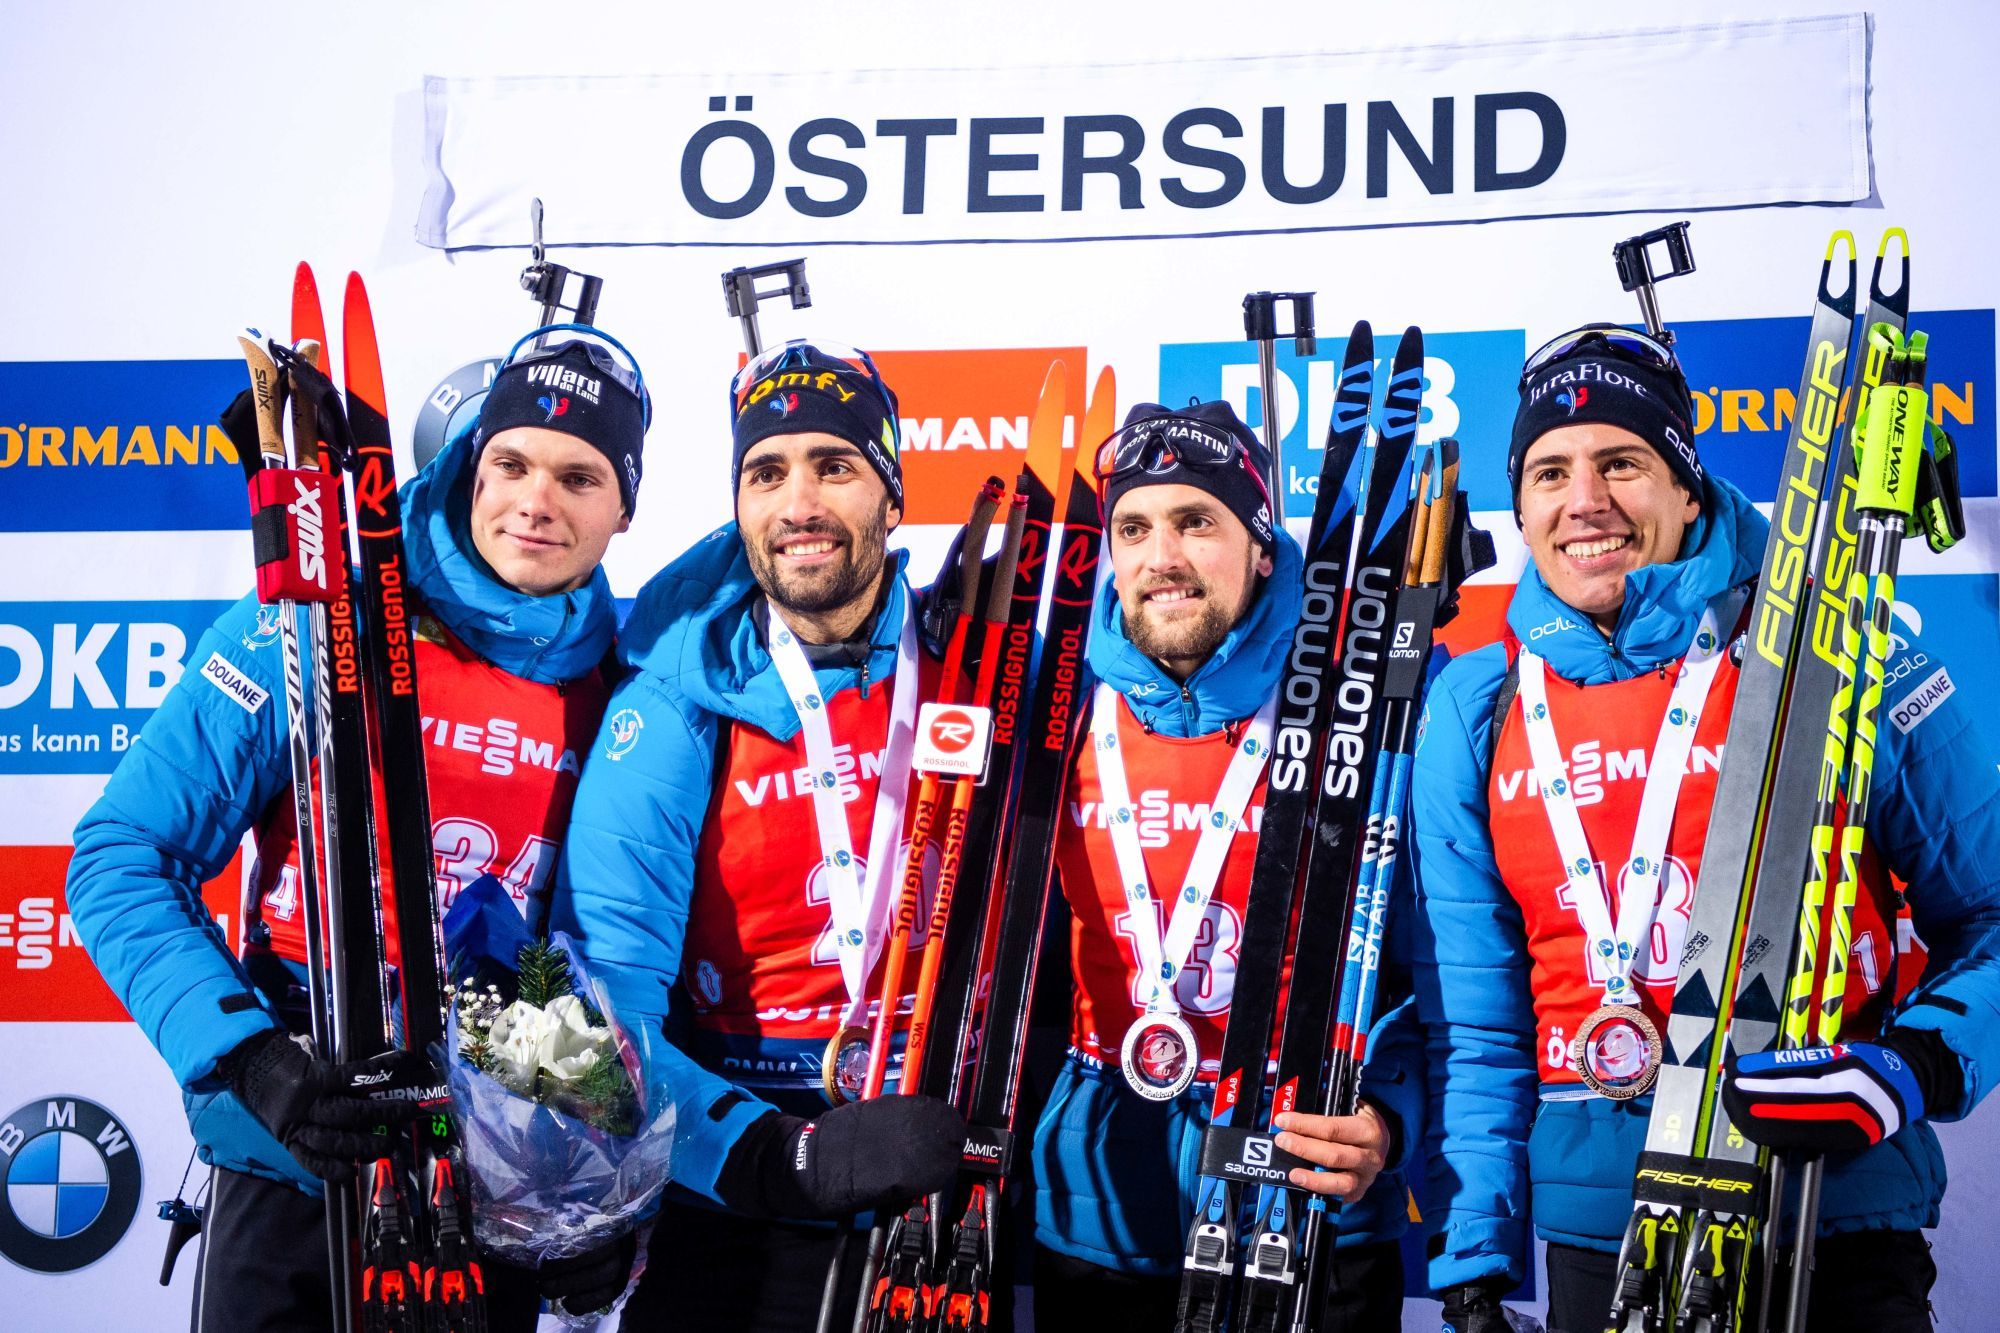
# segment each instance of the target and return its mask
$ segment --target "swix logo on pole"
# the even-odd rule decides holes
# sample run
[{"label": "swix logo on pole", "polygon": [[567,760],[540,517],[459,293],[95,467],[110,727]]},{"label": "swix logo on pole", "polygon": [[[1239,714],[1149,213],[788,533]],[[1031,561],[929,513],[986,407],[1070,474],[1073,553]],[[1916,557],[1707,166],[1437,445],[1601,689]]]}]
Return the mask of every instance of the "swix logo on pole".
[{"label": "swix logo on pole", "polygon": [[286,507],[294,520],[297,537],[298,567],[301,576],[316,587],[323,590],[327,587],[320,486],[305,473],[294,474],[295,499]]}]

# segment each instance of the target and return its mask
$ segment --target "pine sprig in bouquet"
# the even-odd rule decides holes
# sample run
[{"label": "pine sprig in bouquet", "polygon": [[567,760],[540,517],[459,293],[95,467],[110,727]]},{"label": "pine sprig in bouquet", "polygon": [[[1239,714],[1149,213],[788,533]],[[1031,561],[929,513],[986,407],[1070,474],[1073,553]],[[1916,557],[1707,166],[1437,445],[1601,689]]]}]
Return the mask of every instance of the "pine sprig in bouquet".
[{"label": "pine sprig in bouquet", "polygon": [[520,1095],[540,1101],[563,1113],[613,1134],[631,1134],[637,1127],[639,1109],[635,1088],[616,1051],[611,1028],[587,995],[578,995],[575,976],[563,952],[547,940],[521,944],[516,959],[516,999],[506,1003],[501,985],[491,982],[481,991],[471,977],[450,992],[464,1061]]}]

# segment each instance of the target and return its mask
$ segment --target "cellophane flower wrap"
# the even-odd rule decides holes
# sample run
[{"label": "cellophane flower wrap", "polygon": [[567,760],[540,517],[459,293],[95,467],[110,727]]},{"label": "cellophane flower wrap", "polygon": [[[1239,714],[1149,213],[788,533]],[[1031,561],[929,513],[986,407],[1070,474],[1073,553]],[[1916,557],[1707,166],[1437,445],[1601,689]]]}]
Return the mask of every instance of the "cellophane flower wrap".
[{"label": "cellophane flower wrap", "polygon": [[502,886],[485,876],[458,895],[446,920],[447,955],[451,962],[450,1089],[462,1139],[475,1239],[503,1261],[528,1267],[589,1252],[634,1228],[658,1197],[668,1177],[675,1120],[672,1098],[647,1089],[657,1034],[620,1025],[600,986],[594,985],[567,937],[559,932],[547,943],[535,940]]}]

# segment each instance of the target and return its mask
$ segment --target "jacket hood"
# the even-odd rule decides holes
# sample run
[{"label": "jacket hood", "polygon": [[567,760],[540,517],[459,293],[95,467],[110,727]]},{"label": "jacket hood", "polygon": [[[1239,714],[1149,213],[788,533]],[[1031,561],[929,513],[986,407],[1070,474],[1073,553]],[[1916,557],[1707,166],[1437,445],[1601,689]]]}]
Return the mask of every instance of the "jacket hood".
[{"label": "jacket hood", "polygon": [[1508,610],[1508,625],[1517,640],[1539,653],[1562,678],[1585,685],[1627,678],[1683,656],[1703,612],[1715,598],[1752,580],[1757,575],[1770,525],[1733,483],[1711,474],[1705,482],[1701,511],[1685,539],[1680,560],[1648,566],[1627,574],[1625,598],[1614,633],[1608,640],[1588,618],[1552,593],[1530,559]]},{"label": "jacket hood", "polygon": [[538,683],[560,683],[585,675],[601,662],[609,649],[617,627],[615,600],[601,565],[581,588],[564,593],[538,597],[518,592],[502,582],[474,547],[470,534],[471,481],[475,455],[471,428],[451,440],[402,490],[403,538],[412,581],[426,608],[477,654],[512,674]]},{"label": "jacket hood", "polygon": [[[799,720],[749,612],[760,593],[736,524],[731,521],[706,536],[650,580],[640,592],[620,640],[620,661],[659,680],[673,693],[700,710],[749,724],[783,742],[798,732]],[[869,632],[868,679],[885,680],[893,677],[901,628],[911,595],[905,575],[907,552],[892,549],[888,555],[889,589]],[[829,696],[859,681],[857,667],[817,668],[822,691]]]},{"label": "jacket hood", "polygon": [[1280,529],[1273,554],[1274,569],[1244,615],[1209,658],[1184,682],[1178,682],[1128,639],[1115,583],[1108,579],[1099,587],[1087,653],[1094,675],[1122,693],[1136,716],[1151,730],[1180,739],[1203,734],[1254,714],[1277,687],[1301,608],[1303,558],[1296,541]]}]

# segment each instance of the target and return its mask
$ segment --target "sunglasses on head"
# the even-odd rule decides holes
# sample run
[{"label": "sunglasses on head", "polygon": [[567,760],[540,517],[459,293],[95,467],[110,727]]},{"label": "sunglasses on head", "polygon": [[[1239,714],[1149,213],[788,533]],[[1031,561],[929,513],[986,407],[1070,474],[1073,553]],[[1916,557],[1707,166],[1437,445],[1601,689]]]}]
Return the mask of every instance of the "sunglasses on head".
[{"label": "sunglasses on head", "polygon": [[[636,360],[625,346],[616,339],[591,325],[579,323],[560,323],[535,329],[517,341],[501,361],[500,372],[511,366],[557,359],[574,346],[581,346],[594,369],[638,398],[642,408],[642,429],[650,425],[651,401]],[[540,341],[551,334],[565,331],[581,334],[582,338],[545,345]],[[623,357],[623,362],[613,355],[612,348]]]},{"label": "sunglasses on head", "polygon": [[1541,370],[1552,364],[1586,352],[1600,351],[1653,368],[1681,374],[1678,360],[1668,346],[1647,334],[1616,325],[1599,324],[1585,326],[1565,333],[1546,343],[1529,357],[1524,365],[1517,388],[1523,388]]},{"label": "sunglasses on head", "polygon": [[1195,470],[1216,470],[1240,465],[1255,481],[1268,506],[1272,501],[1264,474],[1241,441],[1231,433],[1191,416],[1169,415],[1136,422],[1117,431],[1098,447],[1093,464],[1100,495],[1110,483],[1143,470],[1156,470],[1156,464],[1165,456]]}]

